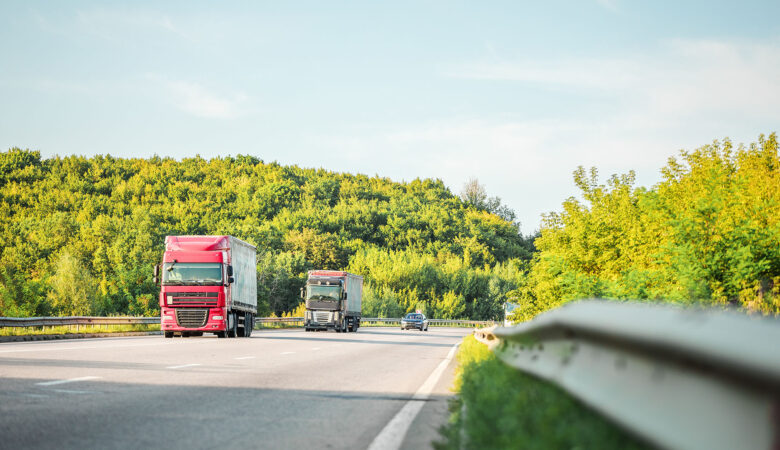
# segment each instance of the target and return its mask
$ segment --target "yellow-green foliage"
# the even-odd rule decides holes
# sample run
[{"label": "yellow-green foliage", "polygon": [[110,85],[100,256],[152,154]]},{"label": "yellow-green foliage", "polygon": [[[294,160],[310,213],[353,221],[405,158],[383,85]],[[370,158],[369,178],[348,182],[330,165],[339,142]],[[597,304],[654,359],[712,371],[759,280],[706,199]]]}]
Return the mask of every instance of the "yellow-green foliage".
[{"label": "yellow-green foliage", "polygon": [[[400,310],[420,303],[439,314],[480,319],[499,316],[504,293],[518,286],[517,261],[529,259],[531,244],[519,234],[514,224],[460,200],[439,180],[417,180],[398,184],[386,178],[345,174],[267,163],[250,156],[205,159],[197,157],[177,161],[171,158],[127,159],[101,155],[90,158],[77,156],[42,158],[39,152],[14,148],[0,155],[0,316],[93,315],[120,314],[157,315],[158,288],[152,283],[152,266],[161,260],[165,235],[231,234],[258,246],[258,313],[281,315],[299,306],[298,292],[309,269],[342,269],[359,266],[369,285],[398,297]],[[393,278],[373,279],[389,270],[385,264],[400,264],[411,289]],[[441,288],[442,276],[430,277],[430,265],[442,265],[449,279],[459,279],[457,286]]]},{"label": "yellow-green foliage", "polygon": [[573,176],[582,193],[582,200],[571,198],[564,202],[562,212],[549,214],[544,220],[531,270],[521,287],[509,294],[510,300],[521,305],[516,311],[515,320],[525,320],[571,299],[592,297],[659,300],[716,305],[737,305],[753,312],[776,315],[780,310],[780,162],[776,134],[771,134],[748,146],[734,147],[730,141],[716,142],[691,152],[682,152],[678,159],[672,158],[662,170],[663,181],[649,189],[634,187],[634,175],[612,176],[605,185],[599,184],[595,168],[588,173],[580,167]]},{"label": "yellow-green foliage", "polygon": [[455,385],[457,397],[451,405],[452,416],[448,425],[442,428],[442,442],[434,444],[437,449],[568,449],[572,448],[595,449],[636,449],[644,446],[554,386],[522,373],[504,364],[471,335],[463,340],[457,357],[459,364]]}]

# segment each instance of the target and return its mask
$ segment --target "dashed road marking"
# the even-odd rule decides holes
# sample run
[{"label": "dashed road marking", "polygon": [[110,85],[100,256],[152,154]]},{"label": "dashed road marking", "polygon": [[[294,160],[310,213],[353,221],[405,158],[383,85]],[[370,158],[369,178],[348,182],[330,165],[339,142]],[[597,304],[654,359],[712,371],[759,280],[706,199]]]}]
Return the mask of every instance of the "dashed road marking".
[{"label": "dashed road marking", "polygon": [[319,347],[315,347],[310,350],[316,351],[322,349]]},{"label": "dashed road marking", "polygon": [[43,382],[36,383],[36,385],[43,386],[50,386],[63,384],[75,382],[91,380],[101,378],[96,376],[85,376],[87,377],[82,377],[62,380],[58,380]]},{"label": "dashed road marking", "polygon": [[257,358],[254,356],[245,356],[243,357],[239,357],[233,358],[236,360],[244,360]]},{"label": "dashed road marking", "polygon": [[289,352],[285,352],[279,353],[282,355],[293,354],[296,352],[291,352],[287,351]]},{"label": "dashed road marking", "polygon": [[177,369],[193,367],[202,365],[200,364],[183,364],[185,365],[170,366],[166,368],[169,369]]},{"label": "dashed road marking", "polygon": [[71,390],[58,389],[54,389],[51,391],[66,394],[77,395],[92,394],[96,392],[92,391]]}]

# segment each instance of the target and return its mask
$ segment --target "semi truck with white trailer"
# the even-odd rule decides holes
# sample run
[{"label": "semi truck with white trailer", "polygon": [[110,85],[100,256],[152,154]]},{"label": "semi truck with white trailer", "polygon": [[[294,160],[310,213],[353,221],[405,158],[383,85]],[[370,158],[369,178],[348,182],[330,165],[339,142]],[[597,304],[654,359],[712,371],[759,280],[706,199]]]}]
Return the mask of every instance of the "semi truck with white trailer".
[{"label": "semi truck with white trailer", "polygon": [[355,332],[359,328],[361,319],[363,277],[343,271],[321,270],[313,270],[308,272],[308,277],[305,287],[301,289],[301,296],[305,301],[306,309],[304,321],[305,331],[311,331],[332,329],[338,332]]},{"label": "semi truck with white trailer", "polygon": [[251,335],[257,310],[256,248],[250,244],[234,237],[224,236],[166,236],[162,264],[154,267],[155,282],[161,285],[159,301],[161,309],[161,328],[165,337],[170,338],[176,335],[185,337],[213,333],[220,337],[247,337]]}]

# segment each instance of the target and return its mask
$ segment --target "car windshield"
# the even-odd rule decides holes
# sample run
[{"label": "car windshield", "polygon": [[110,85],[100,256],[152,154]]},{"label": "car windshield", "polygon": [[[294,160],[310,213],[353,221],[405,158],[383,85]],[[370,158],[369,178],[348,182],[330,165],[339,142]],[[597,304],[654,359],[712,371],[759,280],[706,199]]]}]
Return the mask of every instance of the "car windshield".
[{"label": "car windshield", "polygon": [[213,285],[222,283],[222,263],[194,263],[174,262],[172,263],[164,263],[162,274],[162,284],[167,285]]},{"label": "car windshield", "polygon": [[421,320],[423,319],[423,315],[421,314],[409,313],[411,314],[407,314],[406,319],[415,320]]},{"label": "car windshield", "polygon": [[341,291],[340,286],[334,285],[307,285],[307,299],[316,300],[339,300]]}]

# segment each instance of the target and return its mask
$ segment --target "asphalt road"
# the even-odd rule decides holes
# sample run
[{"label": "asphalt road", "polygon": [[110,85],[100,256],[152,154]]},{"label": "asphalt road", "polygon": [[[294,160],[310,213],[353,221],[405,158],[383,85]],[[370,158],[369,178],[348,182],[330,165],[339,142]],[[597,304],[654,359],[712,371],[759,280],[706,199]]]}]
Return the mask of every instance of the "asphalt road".
[{"label": "asphalt road", "polygon": [[470,329],[432,328],[427,332],[401,331],[396,328],[361,328],[357,333],[307,332],[300,330],[256,331],[251,338],[219,339],[211,336],[167,339],[150,336],[0,344],[0,448],[27,449],[245,448],[367,448],[421,387],[434,389],[401,442],[401,448],[430,448],[430,441],[437,438],[436,429],[446,421],[446,404],[454,363],[446,367],[441,378],[430,376]]}]

